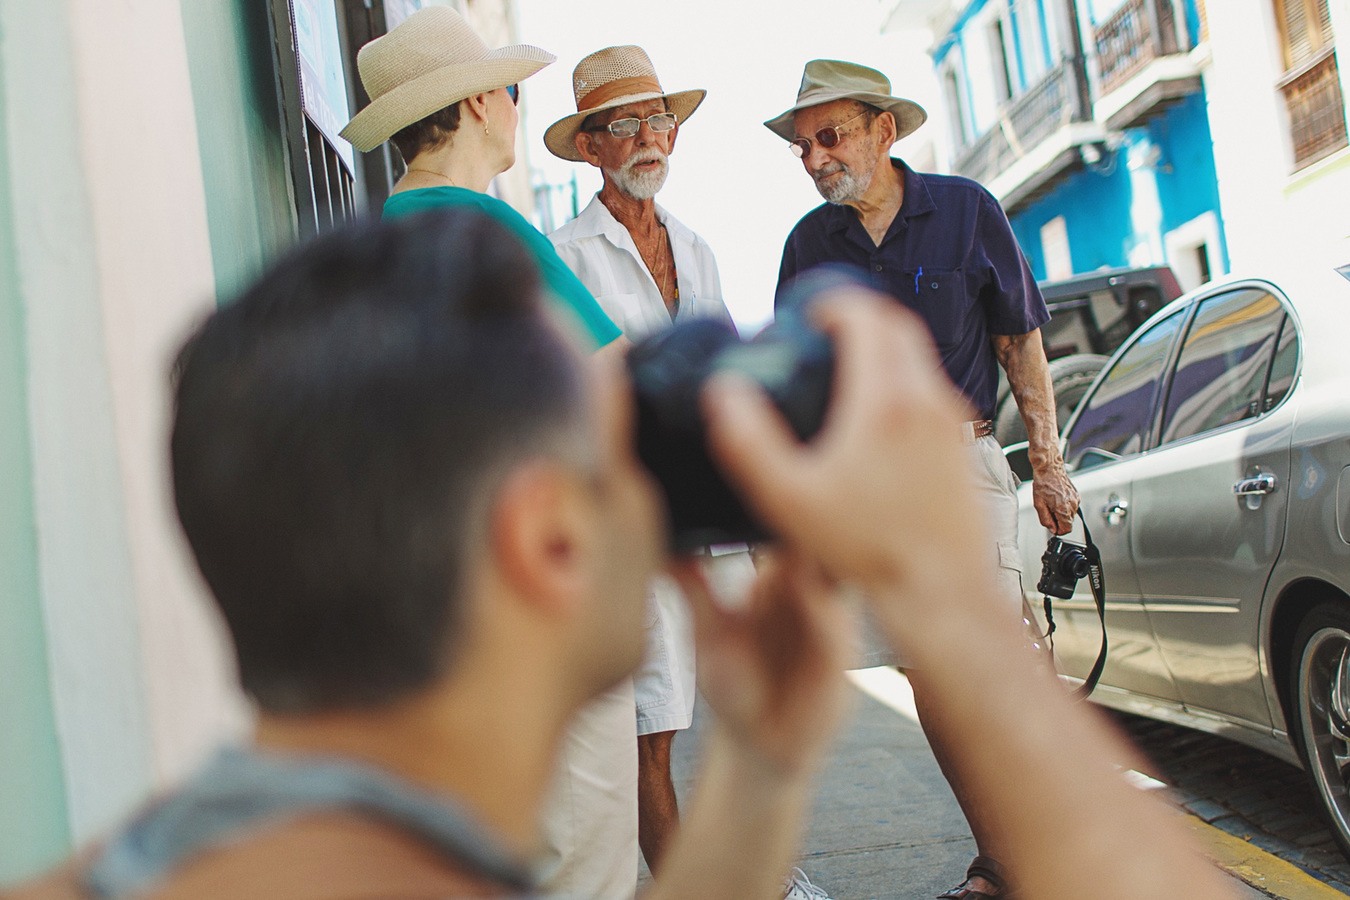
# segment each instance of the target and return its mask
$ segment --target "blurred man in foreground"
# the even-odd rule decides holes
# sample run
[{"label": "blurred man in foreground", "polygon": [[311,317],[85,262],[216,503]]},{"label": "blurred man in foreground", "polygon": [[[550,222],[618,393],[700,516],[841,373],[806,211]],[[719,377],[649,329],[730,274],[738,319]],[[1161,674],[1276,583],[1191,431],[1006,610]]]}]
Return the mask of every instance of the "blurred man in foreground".
[{"label": "blurred man in foreground", "polygon": [[[529,891],[540,807],[559,741],[574,710],[634,670],[643,652],[642,597],[664,539],[654,491],[634,454],[626,390],[616,371],[597,372],[542,306],[538,278],[519,244],[491,220],[464,209],[349,230],[317,240],[277,266],[241,299],[215,313],[188,342],[178,366],[172,452],[175,499],[185,532],[234,640],[242,683],[261,711],[251,746],[229,749],[122,829],[20,897],[514,897]],[[827,297],[813,315],[841,355],[828,428],[802,447],[755,388],[722,380],[705,392],[713,454],[783,541],[742,609],[721,608],[691,566],[679,569],[693,604],[705,696],[717,715],[698,789],[650,897],[771,898],[796,849],[812,783],[842,705],[847,616],[832,602],[831,580],[849,577],[868,591],[885,630],[922,664],[927,687],[954,706],[947,718],[967,782],[987,800],[1031,898],[1222,897],[1226,891],[1160,806],[1127,786],[1110,767],[1126,750],[1065,695],[990,601],[994,574],[960,555],[981,532],[959,509],[972,488],[959,452],[963,403],[939,374],[922,328],[900,310],[863,294]],[[917,486],[889,463],[903,457],[934,477]],[[950,648],[975,638],[983,652],[959,658]]]}]

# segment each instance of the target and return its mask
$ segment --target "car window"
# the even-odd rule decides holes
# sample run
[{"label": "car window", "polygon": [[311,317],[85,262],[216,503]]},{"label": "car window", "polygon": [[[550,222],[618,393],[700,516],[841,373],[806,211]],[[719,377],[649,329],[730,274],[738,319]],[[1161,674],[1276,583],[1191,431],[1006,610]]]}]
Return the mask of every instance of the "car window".
[{"label": "car window", "polygon": [[1087,399],[1068,436],[1066,458],[1071,467],[1081,469],[1113,458],[1140,452],[1151,421],[1157,387],[1174,338],[1185,317],[1182,309],[1153,326],[1136,340],[1115,362]]},{"label": "car window", "polygon": [[1090,314],[1086,301],[1072,301],[1065,303],[1057,304],[1051,309],[1052,319],[1042,327],[1042,337],[1047,356],[1052,359],[1077,353],[1087,353],[1094,352],[1087,318]]},{"label": "car window", "polygon": [[1297,331],[1292,317],[1286,316],[1282,326],[1268,381],[1263,408],[1268,411],[1278,404],[1292,387],[1296,371],[1298,355],[1298,342]]},{"label": "car window", "polygon": [[1262,399],[1279,329],[1286,313],[1277,298],[1264,289],[1246,288],[1209,297],[1200,303],[1178,356],[1175,372],[1170,382],[1159,444],[1179,440],[1259,415],[1262,410]]}]

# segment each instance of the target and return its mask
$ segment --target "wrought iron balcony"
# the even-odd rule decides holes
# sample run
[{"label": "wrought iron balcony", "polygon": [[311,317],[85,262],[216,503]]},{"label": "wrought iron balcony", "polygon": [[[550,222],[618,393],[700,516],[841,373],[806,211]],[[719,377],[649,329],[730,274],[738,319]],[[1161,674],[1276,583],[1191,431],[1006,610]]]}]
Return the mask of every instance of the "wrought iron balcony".
[{"label": "wrought iron balcony", "polygon": [[957,173],[986,184],[1059,130],[1082,117],[1077,114],[1076,86],[1073,68],[1066,62],[1048,73],[1042,81],[1020,96],[1003,110],[998,122],[970,145],[959,152],[954,168]]},{"label": "wrought iron balcony", "polygon": [[1101,94],[1106,94],[1118,88],[1152,60],[1180,52],[1184,49],[1178,45],[1174,5],[1172,0],[1128,0],[1110,18],[1094,31],[1094,37]]},{"label": "wrought iron balcony", "polygon": [[1344,102],[1333,45],[1328,45],[1307,64],[1285,76],[1280,83],[1289,115],[1296,170],[1347,146],[1347,127]]}]

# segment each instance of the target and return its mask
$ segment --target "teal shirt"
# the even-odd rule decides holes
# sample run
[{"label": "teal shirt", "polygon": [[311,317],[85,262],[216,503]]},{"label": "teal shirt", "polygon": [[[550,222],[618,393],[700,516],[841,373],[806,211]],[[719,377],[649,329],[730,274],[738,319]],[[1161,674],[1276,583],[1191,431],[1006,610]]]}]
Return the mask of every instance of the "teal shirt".
[{"label": "teal shirt", "polygon": [[448,186],[413,189],[391,195],[384,204],[383,215],[387,218],[406,216],[429,210],[451,207],[473,207],[491,216],[518,236],[537,261],[543,280],[563,306],[572,312],[584,331],[598,348],[607,345],[620,336],[621,331],[605,312],[591,293],[560,258],[550,241],[513,208],[504,202],[487,194],[460,187]]}]

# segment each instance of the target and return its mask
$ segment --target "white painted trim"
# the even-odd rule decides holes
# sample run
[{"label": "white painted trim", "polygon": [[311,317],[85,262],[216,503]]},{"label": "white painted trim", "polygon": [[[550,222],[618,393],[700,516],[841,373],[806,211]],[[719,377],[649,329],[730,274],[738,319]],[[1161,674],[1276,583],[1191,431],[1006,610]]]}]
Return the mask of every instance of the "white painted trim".
[{"label": "white painted trim", "polygon": [[1126,107],[1156,82],[1178,80],[1199,76],[1201,70],[1196,59],[1189,54],[1155,58],[1118,88],[1098,97],[1093,105],[1094,117],[1104,122]]},{"label": "white painted trim", "polygon": [[1106,140],[1106,131],[1100,122],[1073,122],[1060,129],[992,179],[987,182],[986,187],[1001,202],[1021,185],[1045,168],[1064,150],[1083,144]]},{"label": "white painted trim", "polygon": [[1166,260],[1173,269],[1184,292],[1200,286],[1199,270],[1192,268],[1187,252],[1202,246],[1206,247],[1206,258],[1212,279],[1227,274],[1222,262],[1221,234],[1217,217],[1212,210],[1206,212],[1165,233],[1163,237]]}]

